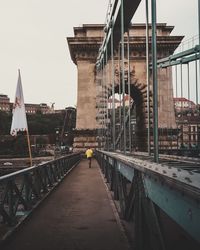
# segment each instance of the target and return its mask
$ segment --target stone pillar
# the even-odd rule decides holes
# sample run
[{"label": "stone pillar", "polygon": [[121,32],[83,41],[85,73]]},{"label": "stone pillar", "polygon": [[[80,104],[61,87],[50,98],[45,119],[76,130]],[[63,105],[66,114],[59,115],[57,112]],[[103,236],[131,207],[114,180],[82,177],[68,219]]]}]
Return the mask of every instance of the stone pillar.
[{"label": "stone pillar", "polygon": [[74,151],[85,151],[89,147],[95,148],[98,147],[97,127],[96,116],[96,96],[95,67],[96,60],[100,46],[102,41],[103,31],[103,25],[98,25],[91,24],[87,25],[83,25],[82,27],[74,27],[74,37],[67,38],[68,43],[72,60],[77,65],[78,77],[77,100],[77,114],[75,135],[74,144]]},{"label": "stone pillar", "polygon": [[77,61],[78,75],[78,91],[77,96],[77,117],[76,128],[77,130],[84,129],[96,129],[96,88],[94,72],[95,72],[95,68],[94,64],[89,61]]},{"label": "stone pillar", "polygon": [[[112,83],[110,77],[111,63],[108,64],[105,69],[108,73],[106,77],[106,87],[103,91],[96,81],[95,65],[99,51],[104,35],[103,31],[104,25],[89,24],[74,28],[74,37],[67,38],[71,57],[73,61],[77,66],[78,73],[77,116],[76,133],[74,143],[74,151],[79,151],[84,150],[88,147],[96,148],[101,143],[98,139],[97,133],[98,129],[103,129],[102,120],[105,115],[105,99],[111,91]],[[146,75],[146,53],[145,24],[137,24],[130,27],[130,54],[131,76],[131,96],[135,102],[137,109],[137,117],[138,139],[146,150],[147,112]],[[176,127],[173,102],[172,74],[170,69],[159,70],[158,76],[159,86],[158,93],[159,97],[159,128],[163,129],[174,128]],[[168,26],[165,24],[157,24],[158,34],[157,40],[158,58],[163,58],[171,55],[180,43],[183,37],[177,36],[170,36],[174,26]],[[115,87],[119,89],[120,73],[120,69],[118,61],[118,52],[115,50]],[[98,104],[103,107],[98,110],[102,111],[97,115],[97,107],[96,100],[98,97]],[[125,70],[127,67],[127,62],[125,62]],[[152,95],[151,97],[151,108],[152,106]],[[152,85],[150,92],[152,93]],[[96,119],[98,117],[98,123]]]},{"label": "stone pillar", "polygon": [[159,119],[158,120],[159,128],[171,128],[175,129],[177,126],[176,127],[175,115],[175,111],[173,97],[172,75],[172,73],[171,68],[166,68],[164,69],[158,69],[158,115]]},{"label": "stone pillar", "polygon": [[78,76],[78,82],[77,105],[77,112],[76,131],[76,135],[74,141],[74,152],[81,151],[85,151],[88,147],[95,148],[99,147],[96,139],[97,135],[96,126],[97,128],[96,119],[96,95],[95,72],[95,67],[94,63],[88,60],[77,60]]}]

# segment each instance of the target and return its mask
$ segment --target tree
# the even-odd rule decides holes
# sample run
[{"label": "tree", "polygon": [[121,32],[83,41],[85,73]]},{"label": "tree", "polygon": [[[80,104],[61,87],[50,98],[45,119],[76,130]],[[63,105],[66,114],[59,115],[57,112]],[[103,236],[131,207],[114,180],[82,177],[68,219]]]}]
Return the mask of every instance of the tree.
[{"label": "tree", "polygon": [[15,138],[13,148],[14,154],[22,156],[27,156],[28,154],[28,148],[27,139],[25,134],[22,133],[20,134]]},{"label": "tree", "polygon": [[2,135],[9,134],[10,132],[11,123],[12,117],[11,113],[7,113],[7,112],[0,111],[0,134]]}]

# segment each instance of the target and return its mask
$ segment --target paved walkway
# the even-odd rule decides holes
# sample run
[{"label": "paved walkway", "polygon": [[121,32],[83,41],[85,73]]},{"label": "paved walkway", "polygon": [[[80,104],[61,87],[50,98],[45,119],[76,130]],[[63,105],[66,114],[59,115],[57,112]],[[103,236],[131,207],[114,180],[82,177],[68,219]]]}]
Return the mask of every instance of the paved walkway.
[{"label": "paved walkway", "polygon": [[97,162],[93,159],[92,164],[92,168],[88,169],[88,162],[84,159],[65,179],[55,190],[36,210],[33,214],[18,231],[12,236],[1,250],[56,250],[129,250],[127,241],[117,221],[103,180],[101,176]]}]

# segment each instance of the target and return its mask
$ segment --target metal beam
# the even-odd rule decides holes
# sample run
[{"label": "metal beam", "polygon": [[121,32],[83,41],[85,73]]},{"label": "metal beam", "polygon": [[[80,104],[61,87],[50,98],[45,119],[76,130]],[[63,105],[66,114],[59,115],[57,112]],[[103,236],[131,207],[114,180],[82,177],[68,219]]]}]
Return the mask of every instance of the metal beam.
[{"label": "metal beam", "polygon": [[[104,56],[106,49],[107,46],[108,50],[108,59],[109,59],[111,55],[111,50],[110,52],[111,44],[110,46],[111,41],[111,37],[112,29],[113,27],[113,33],[114,49],[115,49],[119,42],[121,37],[120,31],[121,19],[121,8],[122,8],[121,4],[121,0],[115,0],[113,3],[110,16],[104,30],[106,35],[105,36],[101,47],[99,51],[99,54],[97,58],[97,64],[99,64],[102,60]],[[138,7],[141,1],[142,0],[126,0],[123,7],[124,11],[124,32],[126,32],[127,31],[132,18]]]},{"label": "metal beam", "polygon": [[153,127],[154,147],[154,161],[157,162],[159,161],[158,144],[158,90],[157,71],[157,30],[156,26],[157,22],[156,6],[156,0],[151,0],[152,14],[152,68],[153,88]]},{"label": "metal beam", "polygon": [[148,197],[175,221],[197,241],[200,242],[199,236],[200,228],[199,224],[200,222],[200,209],[196,200],[188,196],[177,190],[173,189],[166,185],[163,185],[163,182],[158,178],[150,178],[146,176],[143,178]]},{"label": "metal beam", "polygon": [[184,57],[180,59],[171,61],[172,60],[167,61],[164,63],[160,63],[159,62],[158,67],[162,68],[166,68],[166,67],[178,65],[183,64],[187,64],[193,61],[199,60],[200,58],[200,54],[196,54],[188,57]]},{"label": "metal beam", "polygon": [[149,9],[148,0],[145,0],[146,16],[146,75],[147,93],[147,107],[148,113],[147,111],[148,117],[148,152],[150,156],[151,154],[151,149],[150,126],[151,122],[150,113],[150,77],[149,64],[150,60],[149,55],[149,22]]},{"label": "metal beam", "polygon": [[177,222],[182,228],[196,240],[200,242],[199,234],[200,230],[200,208],[199,204],[200,200],[200,174],[196,173],[194,174],[189,171],[184,170],[177,168],[161,164],[149,162],[144,160],[134,158],[129,156],[125,156],[121,154],[113,153],[102,151],[97,151],[97,155],[100,154],[104,159],[108,159],[109,164],[116,163],[114,167],[119,171],[121,175],[131,182],[135,175],[136,171],[139,171],[142,175],[143,180],[145,187],[146,196],[156,204],[171,218]]},{"label": "metal beam", "polygon": [[195,47],[184,51],[168,57],[161,59],[157,61],[157,66],[160,67],[166,67],[181,64],[188,63],[197,59],[199,59],[200,46],[199,45],[195,46]]}]

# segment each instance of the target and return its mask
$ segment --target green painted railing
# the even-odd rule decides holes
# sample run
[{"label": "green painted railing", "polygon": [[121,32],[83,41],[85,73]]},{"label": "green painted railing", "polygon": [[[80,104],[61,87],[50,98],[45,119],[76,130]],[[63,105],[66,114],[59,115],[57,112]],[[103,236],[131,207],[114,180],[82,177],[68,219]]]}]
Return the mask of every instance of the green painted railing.
[{"label": "green painted railing", "polygon": [[[121,154],[96,150],[96,157],[115,201],[116,201],[118,210],[122,219],[129,223],[133,223],[132,227],[137,248],[135,249],[144,250],[148,249],[159,250],[169,249],[166,243],[169,239],[166,230],[171,230],[178,231],[180,227],[185,238],[192,238],[189,244],[200,245],[200,173],[198,172],[195,164],[187,170],[181,167],[174,167],[164,164],[160,164]],[[166,228],[166,220],[173,221],[175,227],[170,229]],[[184,244],[184,243],[179,240],[178,244]],[[194,247],[192,249],[200,249]]]},{"label": "green painted railing", "polygon": [[0,227],[9,226],[14,226],[17,224],[33,210],[48,194],[71,170],[80,160],[81,157],[80,154],[72,154],[54,160],[49,162],[28,168],[0,177]]}]

